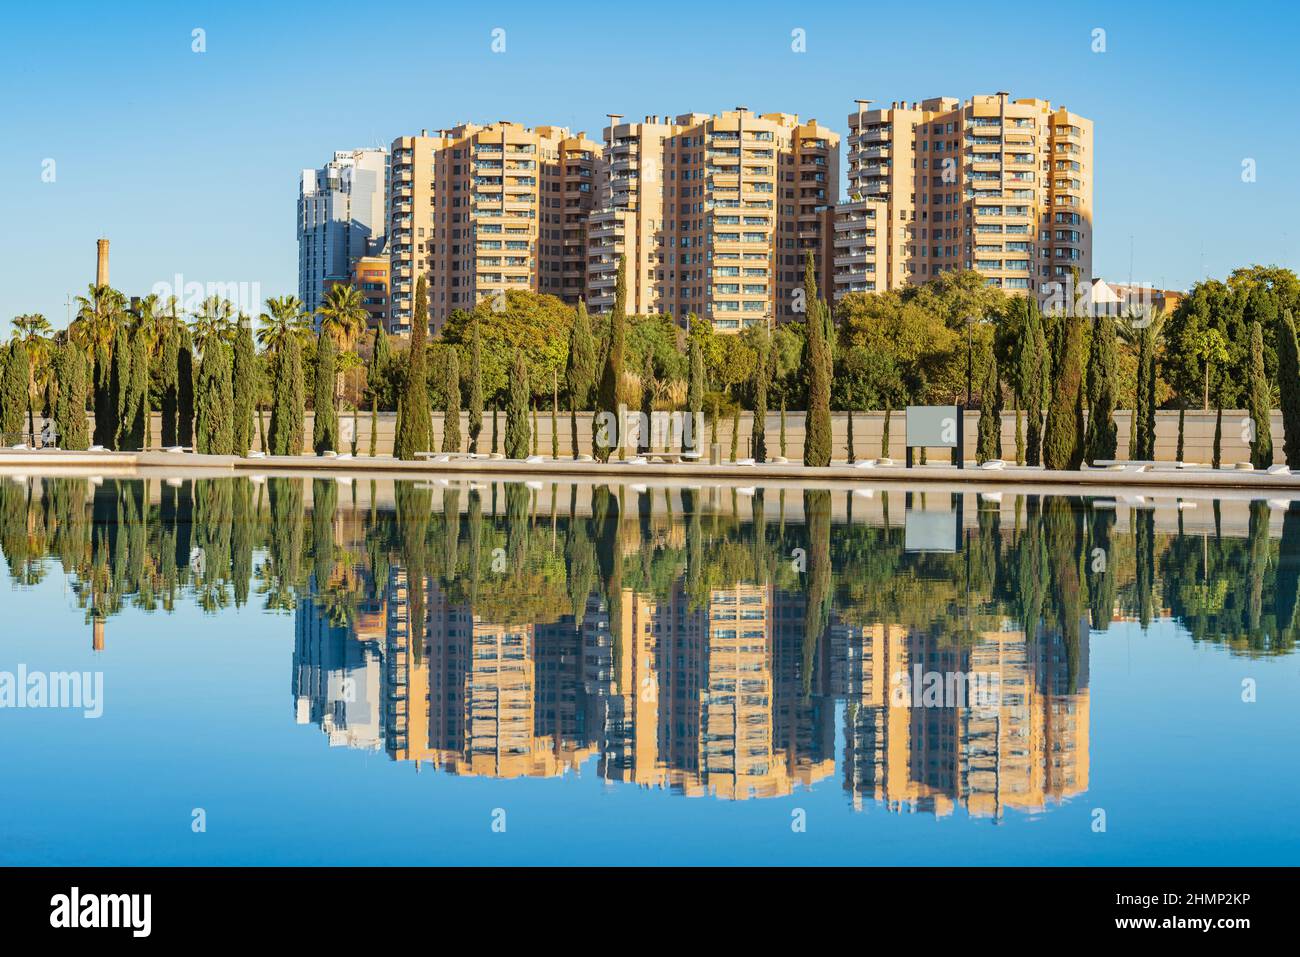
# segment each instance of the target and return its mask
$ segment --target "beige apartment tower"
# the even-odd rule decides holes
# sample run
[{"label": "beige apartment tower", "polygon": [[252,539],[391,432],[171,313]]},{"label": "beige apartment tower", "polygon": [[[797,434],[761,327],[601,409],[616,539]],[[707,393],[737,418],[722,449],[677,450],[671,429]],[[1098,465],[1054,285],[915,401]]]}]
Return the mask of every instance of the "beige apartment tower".
[{"label": "beige apartment tower", "polygon": [[799,318],[793,289],[802,283],[805,254],[813,251],[824,287],[829,289],[833,274],[826,254],[834,204],[839,194],[839,135],[813,120],[802,123],[796,115],[777,113],[757,115],[743,107],[717,115],[646,116],[642,122],[625,122],[621,116],[611,115],[597,177],[597,204],[589,220],[587,257],[588,305],[594,312],[608,312],[613,305],[618,257],[627,257],[626,296],[628,313],[667,313],[682,323],[691,315],[710,321],[718,332],[727,332]]},{"label": "beige apartment tower", "polygon": [[483,126],[468,124],[393,141],[390,205],[391,315],[396,331],[409,331],[418,276],[427,275],[431,326],[435,334],[450,311],[473,308],[480,300],[516,290],[550,293],[575,303],[585,291],[586,220],[594,199],[595,169],[601,146],[561,127],[541,126],[531,129],[509,121]]},{"label": "beige apartment tower", "polygon": [[1043,295],[1043,288],[1077,270],[1085,279],[1092,276],[1093,162],[1093,126],[1089,120],[1040,99],[1012,99],[1005,92],[966,99],[939,98],[872,109],[864,99],[849,116],[847,199],[834,212],[834,289],[837,298],[851,292],[879,292],[925,282],[952,270],[976,269],[1007,293]]}]

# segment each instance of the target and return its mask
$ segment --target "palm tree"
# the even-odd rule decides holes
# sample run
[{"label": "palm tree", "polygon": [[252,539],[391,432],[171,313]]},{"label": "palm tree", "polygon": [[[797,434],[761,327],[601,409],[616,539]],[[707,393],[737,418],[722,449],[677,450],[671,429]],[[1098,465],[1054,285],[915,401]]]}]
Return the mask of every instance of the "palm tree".
[{"label": "palm tree", "polygon": [[235,325],[233,320],[234,308],[230,302],[213,295],[204,300],[192,324],[194,342],[201,354],[206,343],[214,338],[221,339],[229,339],[235,331]]},{"label": "palm tree", "polygon": [[13,319],[12,341],[22,340],[26,346],[29,360],[28,399],[29,441],[35,447],[36,435],[34,421],[34,408],[39,397],[45,394],[52,380],[51,347],[53,341],[49,338],[53,328],[42,314],[24,314]]},{"label": "palm tree", "polygon": [[259,345],[271,359],[278,359],[291,337],[302,337],[308,329],[307,316],[304,310],[302,301],[295,296],[268,298],[267,303],[268,311],[259,316],[260,327],[256,332],[256,338]]},{"label": "palm tree", "polygon": [[[317,310],[321,332],[331,337],[341,353],[350,353],[357,339],[366,331],[368,313],[364,307],[360,290],[349,284],[338,283],[331,287],[325,296],[324,302]],[[343,371],[341,366],[335,388],[335,400],[337,408],[340,393]]]},{"label": "palm tree", "polygon": [[70,328],[70,339],[86,350],[88,359],[94,360],[98,352],[110,352],[117,325],[126,309],[126,300],[122,293],[106,285],[89,284],[88,295],[77,297],[77,316]]},{"label": "palm tree", "polygon": [[88,295],[77,297],[78,313],[69,330],[69,339],[84,351],[89,365],[93,370],[93,404],[95,421],[94,442],[99,445],[111,445],[114,440],[114,409],[109,409],[110,367],[117,328],[126,310],[126,300],[123,294],[107,285],[89,284]]}]

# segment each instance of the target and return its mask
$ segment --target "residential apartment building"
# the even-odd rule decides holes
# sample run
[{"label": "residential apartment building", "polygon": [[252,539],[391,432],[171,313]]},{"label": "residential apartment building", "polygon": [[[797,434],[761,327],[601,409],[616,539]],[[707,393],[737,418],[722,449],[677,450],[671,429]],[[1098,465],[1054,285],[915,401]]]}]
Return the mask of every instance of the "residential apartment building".
[{"label": "residential apartment building", "polygon": [[832,211],[839,194],[839,135],[813,120],[802,123],[796,115],[777,113],[758,115],[742,107],[717,115],[648,116],[641,122],[626,122],[612,114],[598,176],[598,204],[591,215],[588,236],[588,306],[598,313],[612,309],[619,256],[626,256],[626,300],[629,313],[669,313],[683,322],[691,314],[710,321],[716,330],[726,332],[803,317],[793,290],[802,283],[805,254],[813,251],[824,286],[830,288],[832,275],[828,253]]},{"label": "residential apartment building", "polygon": [[298,295],[307,310],[314,313],[321,304],[326,291],[337,282],[350,282],[355,264],[363,257],[376,254],[383,248],[387,221],[388,153],[385,149],[368,148],[348,151],[336,151],[332,160],[320,169],[306,169],[301,172],[298,206],[299,279]]},{"label": "residential apartment building", "polygon": [[391,332],[388,315],[390,276],[390,264],[387,255],[363,256],[354,263],[350,281],[361,293],[363,306],[368,314],[367,327],[372,330],[381,327]]},{"label": "residential apartment building", "polygon": [[1008,293],[1043,295],[1044,288],[1077,270],[1082,277],[1092,276],[1093,128],[1091,121],[1040,99],[1014,99],[1000,92],[966,99],[938,98],[871,109],[869,101],[861,100],[849,118],[847,198],[834,212],[834,286],[836,298],[847,293],[884,291],[926,282],[950,270],[975,269]]},{"label": "residential apartment building", "polygon": [[553,294],[576,303],[585,290],[584,258],[586,218],[592,206],[599,145],[562,127],[542,126],[532,129],[514,123],[500,122],[485,126],[470,124],[394,140],[390,197],[391,321],[394,332],[409,331],[418,276],[427,275],[431,325],[435,334],[450,311],[473,308],[481,299],[519,289]]}]

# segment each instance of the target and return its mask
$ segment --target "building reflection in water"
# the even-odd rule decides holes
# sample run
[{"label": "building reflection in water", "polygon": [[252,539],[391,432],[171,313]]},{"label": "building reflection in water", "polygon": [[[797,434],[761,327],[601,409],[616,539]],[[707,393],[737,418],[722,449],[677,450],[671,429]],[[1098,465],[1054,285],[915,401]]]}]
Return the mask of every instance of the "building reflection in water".
[{"label": "building reflection in water", "polygon": [[[692,582],[689,536],[678,517],[654,533],[687,555],[686,567],[654,592],[603,581],[577,602],[578,611],[543,621],[502,620],[488,580],[473,587],[478,603],[435,573],[412,578],[404,564],[391,563],[348,621],[333,625],[329,604],[307,595],[297,605],[294,693],[297,720],[318,724],[332,745],[385,750],[391,758],[456,774],[501,778],[552,777],[585,770],[611,782],[730,800],[781,796],[835,777],[837,710],[842,714],[841,784],[855,809],[875,802],[892,811],[949,815],[958,805],[979,818],[1040,809],[1087,791],[1089,759],[1088,621],[1079,621],[1072,636],[1042,619],[1031,638],[1012,617],[957,637],[937,622],[855,621],[832,603],[823,620],[809,611],[817,596],[770,581]],[[997,688],[996,702],[932,702],[899,694],[898,679],[915,671],[982,676]],[[612,544],[614,563],[635,561],[647,544],[629,521]],[[462,535],[460,517],[441,533]]]},{"label": "building reflection in water", "polygon": [[[729,800],[775,797],[836,781],[853,807],[994,818],[1051,807],[1089,788],[1089,649],[1116,620],[1143,630],[1156,620],[1174,621],[1186,639],[1245,657],[1291,655],[1300,631],[1300,505],[1226,498],[1189,511],[1176,502],[920,492],[658,488],[618,485],[359,482],[272,476],[264,480],[12,478],[0,482],[0,552],[12,587],[35,588],[58,566],[96,652],[111,655],[126,635],[110,621],[131,611],[221,615],[256,603],[259,613],[293,615],[292,699],[295,721],[318,726],[331,745],[384,752],[392,759],[450,774],[513,778],[588,773],[613,783]],[[993,701],[899,694],[900,675],[990,678],[998,691]]]}]

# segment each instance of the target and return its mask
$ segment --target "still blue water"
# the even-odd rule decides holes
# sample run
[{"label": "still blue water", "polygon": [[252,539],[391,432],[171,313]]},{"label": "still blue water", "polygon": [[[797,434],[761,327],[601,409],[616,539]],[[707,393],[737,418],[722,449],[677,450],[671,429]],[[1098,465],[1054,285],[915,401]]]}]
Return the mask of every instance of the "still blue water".
[{"label": "still blue water", "polygon": [[[184,481],[0,478],[0,763],[0,864],[712,864],[1294,864],[1300,861],[1300,828],[1287,808],[1299,778],[1300,659],[1293,653],[1300,577],[1300,510],[1264,501],[1097,500],[964,492],[843,491],[296,479]],[[102,673],[102,717],[71,707],[17,708],[2,692],[25,673]],[[995,694],[963,697],[954,675]],[[949,686],[922,693],[931,673]]]}]

